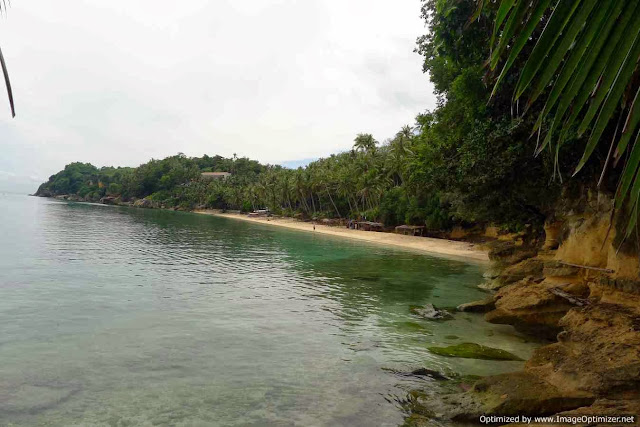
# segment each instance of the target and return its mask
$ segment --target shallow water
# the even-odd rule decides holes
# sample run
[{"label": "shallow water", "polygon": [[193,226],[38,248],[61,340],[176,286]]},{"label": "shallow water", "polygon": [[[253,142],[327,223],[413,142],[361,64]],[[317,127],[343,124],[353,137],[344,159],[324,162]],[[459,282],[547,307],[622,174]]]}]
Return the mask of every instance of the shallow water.
[{"label": "shallow water", "polygon": [[519,369],[522,362],[500,362],[445,358],[428,353],[426,347],[470,341],[501,348],[526,358],[535,346],[516,334],[511,327],[486,324],[480,315],[460,313],[450,322],[428,322],[409,314],[409,306],[429,303],[445,308],[485,296],[476,286],[481,280],[481,266],[330,237],[194,214],[68,203],[24,196],[0,195],[0,424],[68,426],[199,425],[350,425],[399,425],[404,416],[397,402],[413,387],[437,388],[437,383],[397,375],[387,369],[407,370],[423,367],[449,372],[482,375]]}]

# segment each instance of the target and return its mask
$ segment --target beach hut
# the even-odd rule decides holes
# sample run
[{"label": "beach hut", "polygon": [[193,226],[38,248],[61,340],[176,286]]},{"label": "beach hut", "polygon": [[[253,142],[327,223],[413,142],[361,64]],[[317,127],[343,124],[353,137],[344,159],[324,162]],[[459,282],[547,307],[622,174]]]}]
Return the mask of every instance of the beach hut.
[{"label": "beach hut", "polygon": [[366,231],[383,231],[384,227],[385,226],[381,223],[368,221],[358,221],[355,225],[356,229]]},{"label": "beach hut", "polygon": [[423,236],[425,226],[400,225],[400,226],[395,227],[395,232],[398,234],[410,235],[415,236]]}]

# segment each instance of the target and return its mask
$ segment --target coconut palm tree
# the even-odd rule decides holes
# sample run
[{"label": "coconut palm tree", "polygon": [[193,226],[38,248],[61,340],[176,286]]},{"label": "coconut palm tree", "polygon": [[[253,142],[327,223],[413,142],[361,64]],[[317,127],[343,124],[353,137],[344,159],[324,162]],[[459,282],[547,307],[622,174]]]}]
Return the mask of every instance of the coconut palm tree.
[{"label": "coconut palm tree", "polygon": [[377,142],[371,134],[361,134],[363,133],[357,135],[354,141],[354,150],[367,153],[373,152],[375,150]]}]

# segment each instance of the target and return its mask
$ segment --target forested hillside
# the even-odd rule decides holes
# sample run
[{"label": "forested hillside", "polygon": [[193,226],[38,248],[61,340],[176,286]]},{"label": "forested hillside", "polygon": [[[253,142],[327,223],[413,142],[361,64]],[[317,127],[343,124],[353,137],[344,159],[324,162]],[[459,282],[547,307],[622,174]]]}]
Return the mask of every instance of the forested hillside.
[{"label": "forested hillside", "polygon": [[[438,108],[418,114],[413,123],[399,129],[396,135],[379,141],[365,131],[356,136],[351,150],[324,158],[296,170],[260,164],[247,158],[200,157],[191,159],[182,155],[151,161],[136,168],[96,168],[89,164],[73,163],[41,185],[36,195],[74,194],[84,200],[97,201],[106,196],[126,202],[146,198],[164,207],[185,209],[212,208],[251,210],[264,207],[285,215],[301,214],[307,217],[365,217],[393,225],[404,223],[425,225],[432,230],[446,229],[458,224],[494,223],[514,230],[528,223],[539,227],[552,210],[561,190],[562,176],[572,171],[584,145],[571,128],[566,132],[562,146],[552,150],[543,150],[535,156],[536,140],[530,135],[544,105],[539,101],[528,105],[527,115],[521,115],[519,104],[513,102],[513,94],[527,54],[534,48],[527,44],[508,70],[501,77],[501,84],[491,97],[498,75],[487,66],[498,5],[490,2],[479,13],[475,0],[424,0],[421,14],[431,31],[417,41],[416,52],[424,58],[424,71],[433,83],[438,99]],[[597,177],[606,154],[597,148],[578,178],[589,183]],[[225,180],[203,179],[200,174],[206,171],[224,171],[233,174]],[[604,185],[610,188],[617,178],[615,171],[608,173]],[[539,37],[539,27],[532,36]]]}]

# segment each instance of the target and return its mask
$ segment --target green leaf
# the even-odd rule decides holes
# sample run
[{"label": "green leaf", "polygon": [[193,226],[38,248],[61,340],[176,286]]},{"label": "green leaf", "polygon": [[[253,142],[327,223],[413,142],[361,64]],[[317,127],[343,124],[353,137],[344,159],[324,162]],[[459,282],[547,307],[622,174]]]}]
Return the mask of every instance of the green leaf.
[{"label": "green leaf", "polygon": [[[615,16],[621,11],[624,4],[623,0],[611,1],[610,7],[601,7],[597,8],[593,16],[587,22],[587,24],[579,40],[577,41],[575,46],[571,47],[577,33],[583,26],[576,16],[572,23],[574,33],[572,38],[567,31],[567,37],[563,39],[564,48],[556,50],[554,56],[549,62],[556,65],[545,66],[542,77],[538,80],[535,88],[528,101],[528,107],[537,99],[544,90],[552,78],[560,63],[567,55],[567,51],[571,50],[569,57],[566,61],[555,83],[546,103],[546,109],[552,108],[561,92],[574,74],[578,65],[584,57],[586,50],[591,46],[592,42],[609,20],[604,17],[610,17],[616,8],[620,8]],[[580,12],[593,8],[598,0],[590,0]],[[588,70],[577,69],[580,72],[587,72]]]},{"label": "green leaf", "polygon": [[640,44],[639,33],[636,33],[631,50],[627,54],[625,60],[616,77],[612,87],[601,110],[595,125],[582,157],[573,175],[579,172],[589,158],[599,141],[601,136],[614,113],[619,105],[625,90],[627,87],[636,66],[637,60],[640,55]]},{"label": "green leaf", "polygon": [[491,39],[491,46],[493,46],[496,36],[505,19],[509,12],[512,8],[516,0],[503,0],[501,3],[496,15],[494,30]]},{"label": "green leaf", "polygon": [[615,203],[615,208],[620,209],[626,197],[633,179],[635,177],[640,161],[640,142],[639,144],[640,135],[636,139],[632,149],[631,153],[621,176],[620,184],[617,193]]},{"label": "green leaf", "polygon": [[497,47],[494,51],[490,63],[491,69],[495,69],[505,48],[507,47],[508,43],[515,33],[520,23],[526,14],[528,2],[523,0],[518,2],[515,8],[510,15],[506,23]]},{"label": "green leaf", "polygon": [[[603,72],[602,77],[593,100],[585,116],[578,129],[578,135],[582,136],[589,126],[600,107],[610,91],[628,57],[630,51],[635,43],[640,27],[640,17],[639,8],[622,35],[621,39],[613,50],[613,55]],[[638,59],[634,57],[633,61]]]},{"label": "green leaf", "polygon": [[640,121],[640,101],[638,100],[640,93],[640,88],[639,88],[630,107],[629,111],[622,133],[622,135],[618,143],[615,154],[616,162],[620,159],[621,155],[625,152],[626,148]]},{"label": "green leaf", "polygon": [[554,47],[556,41],[562,34],[563,30],[576,9],[581,5],[582,0],[560,0],[528,59],[521,73],[516,89],[515,99],[518,99],[521,94],[529,85],[537,72],[543,64],[545,59]]},{"label": "green leaf", "polygon": [[10,81],[7,67],[1,49],[0,50],[0,65],[1,65],[7,90],[11,110],[12,114],[12,117],[15,117],[15,109],[12,90]]},{"label": "green leaf", "polygon": [[[637,2],[630,2],[620,16],[620,21],[612,18],[608,30],[603,32],[599,39],[600,43],[588,52],[585,64],[581,65],[582,69],[588,69],[589,73],[576,73],[575,79],[572,83],[568,93],[563,95],[558,110],[563,115],[575,97],[573,111],[563,127],[563,132],[568,131],[578,117],[590,96],[598,80],[606,68],[614,49],[602,47],[607,46],[617,46],[622,36],[628,29],[631,21],[634,16],[640,14],[640,9]],[[589,64],[595,61],[595,65],[591,66]],[[614,24],[618,24],[613,29],[611,28]]]},{"label": "green leaf", "polygon": [[[526,44],[539,22],[543,14],[550,4],[551,0],[541,0],[533,12],[524,29],[520,33],[518,38],[511,49],[510,54],[494,86],[491,96],[494,95],[502,80],[515,61],[518,55]],[[497,59],[496,63],[490,68],[494,69],[497,64]],[[499,58],[500,54],[496,57]]]}]

